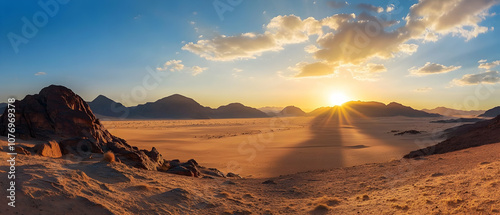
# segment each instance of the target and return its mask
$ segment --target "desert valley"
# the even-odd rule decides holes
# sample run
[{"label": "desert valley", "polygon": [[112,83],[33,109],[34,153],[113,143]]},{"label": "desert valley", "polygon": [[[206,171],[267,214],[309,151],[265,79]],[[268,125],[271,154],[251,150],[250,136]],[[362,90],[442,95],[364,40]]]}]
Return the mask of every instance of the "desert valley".
[{"label": "desert valley", "polygon": [[500,48],[500,0],[403,0],[379,1],[357,0],[283,0],[261,1],[229,0],[153,1],[38,0],[34,1],[0,1],[0,161],[0,215],[136,215],[275,215],[394,214],[443,215],[447,214],[500,215]]},{"label": "desert valley", "polygon": [[[10,208],[2,204],[2,212],[26,214],[36,211],[42,214],[138,214],[349,214],[353,213],[370,214],[374,213],[389,214],[409,213],[416,214],[467,213],[487,214],[499,212],[500,161],[498,156],[500,119],[481,118],[477,123],[461,122],[455,118],[423,112],[397,104],[397,116],[388,116],[383,110],[392,107],[379,103],[350,102],[341,107],[321,108],[313,115],[295,110],[295,114],[271,113],[269,117],[253,118],[186,119],[132,119],[101,116],[102,120],[96,119],[89,105],[70,90],[61,86],[49,86],[40,92],[15,103],[19,136],[16,151],[17,190],[16,202],[31,207]],[[9,151],[7,137],[1,137],[2,151]],[[177,101],[162,104],[173,107],[185,103]],[[0,172],[9,173],[9,166],[2,165]],[[65,127],[65,123],[78,122],[77,126]],[[0,121],[7,124],[6,110]],[[427,147],[431,149],[421,153],[417,150]],[[2,159],[9,159],[8,153],[2,153]],[[240,110],[231,114],[243,114]],[[85,211],[73,211],[85,207]],[[114,154],[110,160],[108,153]]]}]

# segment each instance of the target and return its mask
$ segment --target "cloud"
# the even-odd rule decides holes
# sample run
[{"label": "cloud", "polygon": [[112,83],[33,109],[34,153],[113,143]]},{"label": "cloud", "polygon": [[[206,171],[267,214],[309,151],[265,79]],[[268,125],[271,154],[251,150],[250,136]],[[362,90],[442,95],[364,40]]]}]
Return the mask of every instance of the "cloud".
[{"label": "cloud", "polygon": [[306,63],[308,62],[302,62],[295,65],[296,66],[289,69],[297,71],[299,72],[294,76],[297,77],[309,77],[322,76],[331,75],[335,73],[335,71],[332,66],[322,62]]},{"label": "cloud", "polygon": [[345,1],[328,1],[327,4],[330,7],[336,9],[342,8],[348,5],[349,4]]},{"label": "cloud", "polygon": [[488,15],[488,10],[494,5],[500,3],[496,0],[448,0],[444,1],[436,0],[420,0],[420,2],[410,7],[410,12],[406,18],[407,22],[406,28],[412,35],[414,37],[421,35],[427,31],[441,35],[451,34],[461,36],[469,40],[476,37],[480,34],[488,31],[488,27],[480,26],[478,25]]},{"label": "cloud", "polygon": [[459,86],[471,85],[475,85],[483,83],[486,84],[493,84],[500,83],[500,73],[497,71],[489,71],[485,72],[476,74],[467,74],[462,77],[462,78],[453,80],[452,83]]},{"label": "cloud", "polygon": [[418,88],[413,91],[416,92],[423,93],[428,92],[429,92],[433,89],[430,87],[424,87],[422,88]]},{"label": "cloud", "polygon": [[239,73],[243,71],[242,69],[237,68],[233,68],[233,71],[237,73]]},{"label": "cloud", "polygon": [[378,7],[373,5],[364,3],[361,3],[357,5],[357,8],[364,10],[370,11],[374,12],[379,13],[383,12],[385,10],[381,7]]},{"label": "cloud", "polygon": [[37,76],[48,75],[44,72],[38,72],[33,75]]},{"label": "cloud", "polygon": [[313,53],[319,50],[319,48],[318,48],[314,45],[309,45],[305,47],[304,50],[305,52],[309,53]]},{"label": "cloud", "polygon": [[203,72],[209,68],[205,67],[193,66],[192,69],[192,76],[195,76]]},{"label": "cloud", "polygon": [[172,72],[177,71],[183,70],[184,69],[184,65],[182,64],[182,60],[169,60],[171,61],[167,61],[163,66],[164,67],[158,67],[157,70],[159,71],[163,71],[168,70]]},{"label": "cloud", "polygon": [[246,33],[234,36],[229,36],[221,35],[209,40],[200,40],[195,43],[191,42],[182,47],[183,50],[187,50],[208,60],[217,61],[229,61],[243,59],[253,59],[265,52],[282,50],[284,45],[291,44],[300,43],[308,40],[310,35],[323,33],[320,22],[311,17],[303,20],[295,15],[287,16],[276,16],[266,25],[264,34]]},{"label": "cloud", "polygon": [[386,7],[386,12],[388,12],[388,13],[393,11],[395,9],[395,5],[393,4],[391,4]]},{"label": "cloud", "polygon": [[361,66],[355,66],[348,69],[351,73],[354,79],[362,81],[375,81],[379,79],[379,74],[387,71],[386,67],[382,64],[380,64],[368,63],[368,64]]},{"label": "cloud", "polygon": [[424,66],[419,68],[413,67],[409,69],[410,74],[413,76],[422,76],[434,74],[438,74],[447,73],[461,68],[461,66],[445,66],[440,64],[427,62]]},{"label": "cloud", "polygon": [[486,60],[479,60],[481,61],[477,62],[481,64],[477,67],[482,69],[486,69],[488,70],[500,65],[500,60],[499,60],[489,63],[488,64]]},{"label": "cloud", "polygon": [[[363,11],[358,17],[354,14],[336,14],[320,20],[311,17],[304,19],[295,15],[281,16],[276,16],[263,26],[263,33],[248,32],[230,36],[222,35],[187,43],[181,48],[208,60],[215,61],[230,61],[256,58],[267,52],[277,52],[283,50],[285,45],[312,42],[304,49],[318,62],[305,64],[300,63],[291,68],[298,71],[298,77],[325,75],[330,75],[341,69],[342,65],[365,66],[373,59],[390,59],[403,54],[414,54],[418,49],[418,42],[437,41],[445,35],[458,36],[469,40],[476,37],[480,34],[487,32],[490,28],[478,25],[489,16],[488,10],[500,1],[494,0],[422,0],[411,6],[410,11],[404,19],[406,23],[396,28],[393,27],[399,20],[384,20]],[[428,74],[448,72],[457,69],[456,67],[446,67],[435,63],[434,70],[417,70],[417,74]],[[384,8],[366,4],[360,4],[356,6],[366,11],[383,12]],[[313,35],[317,35],[316,41],[309,40]],[[318,67],[319,71],[309,71],[313,67]],[[442,66],[440,71],[438,66]]]}]

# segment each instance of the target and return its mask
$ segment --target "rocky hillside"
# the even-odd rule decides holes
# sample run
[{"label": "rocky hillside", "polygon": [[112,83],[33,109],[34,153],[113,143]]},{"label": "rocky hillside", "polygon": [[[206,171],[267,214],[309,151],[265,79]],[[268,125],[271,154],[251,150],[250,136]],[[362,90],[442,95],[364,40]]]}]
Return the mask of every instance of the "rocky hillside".
[{"label": "rocky hillside", "polygon": [[499,115],[500,115],[500,106],[493,108],[487,111],[483,114],[479,115],[479,117],[495,117]]},{"label": "rocky hillside", "polygon": [[440,154],[483,145],[500,142],[500,115],[495,118],[487,121],[482,121],[475,124],[461,126],[450,133],[451,137],[444,141],[433,146],[432,146],[411,152],[403,157],[407,158],[411,158],[429,155],[434,154]]}]

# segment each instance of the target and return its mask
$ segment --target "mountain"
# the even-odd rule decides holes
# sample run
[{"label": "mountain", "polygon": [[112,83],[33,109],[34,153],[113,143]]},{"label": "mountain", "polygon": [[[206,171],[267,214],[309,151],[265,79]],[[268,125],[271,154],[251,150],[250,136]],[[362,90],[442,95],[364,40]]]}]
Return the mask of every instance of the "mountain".
[{"label": "mountain", "polygon": [[438,117],[442,115],[437,114],[433,114],[422,111],[416,110],[408,106],[393,102],[387,105],[379,102],[369,102],[355,101],[351,101],[346,103],[341,106],[329,107],[325,107],[319,108],[309,113],[309,115],[317,115],[332,114],[341,113],[353,117],[388,117],[395,116],[418,117]]},{"label": "mountain", "polygon": [[451,137],[444,141],[432,146],[411,152],[403,157],[406,158],[412,158],[434,154],[441,154],[445,153],[478,146],[500,142],[500,115],[495,118],[487,121],[483,121],[473,124],[460,126],[453,131]]},{"label": "mountain", "polygon": [[478,116],[481,117],[495,117],[499,115],[500,115],[500,106],[493,108]]},{"label": "mountain", "polygon": [[243,105],[239,103],[232,103],[225,106],[221,106],[213,111],[213,115],[211,115],[215,118],[260,118],[267,117],[269,116],[265,113],[255,108],[248,107]]},{"label": "mountain", "polygon": [[7,107],[7,103],[0,103],[0,116],[2,112],[3,113],[6,107]]},{"label": "mountain", "polygon": [[279,113],[283,108],[284,107],[279,107],[265,106],[267,107],[262,107],[257,109],[269,115],[274,116],[278,114],[279,114]]},{"label": "mountain", "polygon": [[463,116],[476,116],[485,112],[484,110],[477,110],[467,111],[454,109],[443,107],[436,107],[438,108],[430,109],[423,109],[421,110],[428,113],[432,113],[439,114],[445,116],[450,116],[454,117]]},{"label": "mountain", "polygon": [[178,94],[176,94],[160,99],[155,102],[148,102],[148,103],[129,108],[130,112],[129,118],[158,118],[181,119],[185,118],[198,119],[205,119],[210,118],[213,112],[211,108],[202,106],[199,103],[192,99]]},{"label": "mountain", "polygon": [[304,111],[297,107],[293,106],[286,106],[280,113],[279,111],[279,115],[284,116],[304,116],[307,114]]},{"label": "mountain", "polygon": [[121,104],[114,101],[102,95],[97,96],[93,101],[87,103],[90,107],[94,114],[102,115],[103,116],[116,117],[125,118],[127,117],[129,113],[129,109]]}]

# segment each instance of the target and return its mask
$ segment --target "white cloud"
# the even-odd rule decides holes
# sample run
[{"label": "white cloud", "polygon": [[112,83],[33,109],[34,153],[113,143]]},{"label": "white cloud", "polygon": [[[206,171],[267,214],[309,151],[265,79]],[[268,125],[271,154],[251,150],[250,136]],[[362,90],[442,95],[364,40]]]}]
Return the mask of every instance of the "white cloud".
[{"label": "white cloud", "polygon": [[477,67],[483,69],[487,69],[487,70],[491,69],[500,65],[500,60],[494,61],[490,63],[486,63],[488,62],[486,60],[482,60],[478,62],[481,64]]},{"label": "white cloud", "polygon": [[461,68],[461,66],[445,66],[440,64],[427,62],[424,66],[419,68],[413,67],[409,69],[410,74],[413,76],[422,76],[434,74],[438,74],[447,73]]},{"label": "white cloud", "polygon": [[209,40],[200,40],[195,43],[191,42],[181,48],[196,54],[206,59],[214,61],[227,61],[243,59],[253,59],[265,52],[282,50],[284,45],[291,44],[300,43],[308,40],[310,35],[322,33],[320,22],[311,17],[304,20],[294,15],[288,16],[276,16],[266,25],[264,34],[246,33],[234,36],[229,36],[221,35]]},{"label": "white cloud", "polygon": [[182,64],[182,60],[169,60],[171,61],[167,61],[163,66],[164,67],[158,67],[157,70],[159,71],[163,71],[168,70],[172,72],[177,71],[183,70],[184,69],[184,65]]},{"label": "white cloud", "polygon": [[[320,20],[311,17],[304,19],[294,15],[282,16],[276,16],[263,26],[263,33],[255,33],[249,32],[231,36],[221,35],[185,44],[182,48],[203,58],[214,61],[230,61],[256,58],[267,52],[277,52],[283,50],[285,45],[309,42],[312,35],[317,35],[318,39],[304,49],[318,62],[306,63],[300,63],[291,68],[299,72],[297,77],[325,75],[331,75],[343,65],[366,66],[373,58],[388,59],[404,54],[414,54],[418,49],[416,42],[437,41],[445,35],[459,36],[469,40],[488,31],[488,27],[478,25],[489,15],[488,10],[500,1],[494,0],[421,0],[412,6],[409,13],[405,18],[406,24],[393,30],[386,27],[396,24],[396,20],[381,20],[374,16],[364,12],[358,16],[354,14],[336,14]],[[445,73],[461,67],[448,67],[436,64],[427,66],[438,70],[433,72],[415,69],[417,74]],[[356,6],[366,11],[383,12],[384,8],[366,4],[360,4]],[[344,2],[334,1],[331,6],[347,4]],[[318,67],[319,71],[310,71],[311,67]],[[393,6],[389,5],[385,10],[390,11]]]},{"label": "white cloud", "polygon": [[392,12],[395,8],[394,4],[391,4],[386,7],[386,12]]},{"label": "white cloud", "polygon": [[33,75],[38,76],[46,75],[46,73],[44,72],[38,72]]},{"label": "white cloud", "polygon": [[441,35],[453,34],[454,35],[461,36],[469,40],[476,37],[480,34],[488,31],[488,28],[483,26],[479,26],[479,24],[488,14],[488,9],[494,5],[500,3],[496,0],[448,0],[444,1],[438,0],[419,0],[421,1],[410,8],[410,12],[407,17],[407,30],[411,33],[413,37],[418,37],[427,31]]},{"label": "white cloud", "polygon": [[360,66],[353,66],[349,69],[354,79],[362,81],[377,81],[379,78],[379,74],[387,71],[386,67],[382,64],[380,64],[368,63],[368,64]]},{"label": "white cloud", "polygon": [[326,63],[322,62],[306,63],[308,62],[302,62],[297,64],[293,67],[288,68],[292,70],[299,72],[294,76],[297,77],[306,77],[325,76],[335,74],[335,72],[334,68]]},{"label": "white cloud", "polygon": [[205,67],[193,66],[192,69],[192,76],[195,76],[203,72],[209,68]]},{"label": "white cloud", "polygon": [[416,92],[423,93],[428,92],[429,92],[433,89],[430,87],[424,87],[422,88],[418,88],[413,91]]},{"label": "white cloud", "polygon": [[309,53],[313,53],[319,50],[319,48],[314,45],[309,45],[305,47],[304,50],[305,52]]},{"label": "white cloud", "polygon": [[475,85],[483,83],[486,84],[493,84],[500,83],[500,73],[497,71],[489,71],[485,72],[476,74],[467,74],[462,77],[462,78],[453,80],[452,83],[459,86],[471,85]]},{"label": "white cloud", "polygon": [[370,4],[362,3],[361,3],[357,5],[357,8],[364,10],[370,11],[378,13],[381,13],[385,10],[381,7],[375,6]]}]

